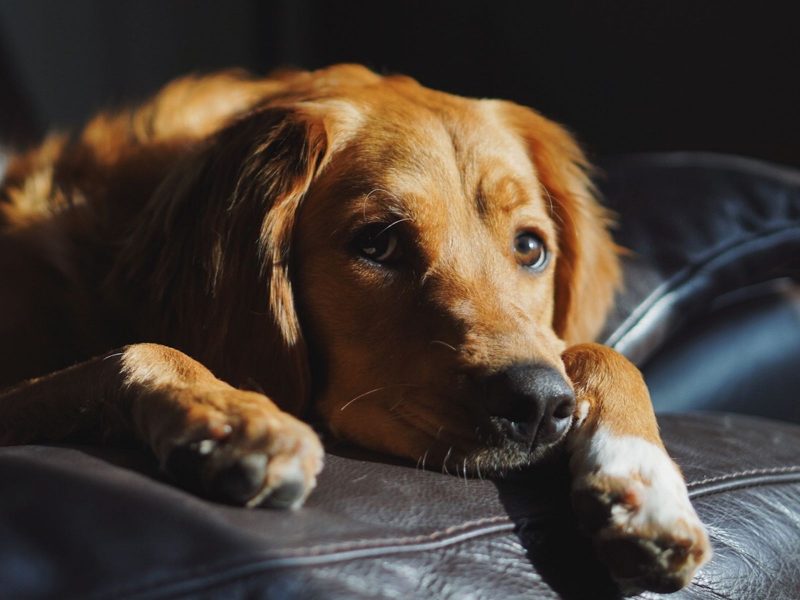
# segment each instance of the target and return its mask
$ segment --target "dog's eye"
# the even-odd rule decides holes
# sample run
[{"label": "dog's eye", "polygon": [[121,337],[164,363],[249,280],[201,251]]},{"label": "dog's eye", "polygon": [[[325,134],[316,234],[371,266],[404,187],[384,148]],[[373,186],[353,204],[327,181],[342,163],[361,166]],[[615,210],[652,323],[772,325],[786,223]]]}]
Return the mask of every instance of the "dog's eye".
[{"label": "dog's eye", "polygon": [[402,255],[401,247],[398,232],[392,229],[391,225],[381,224],[374,224],[361,231],[357,236],[354,244],[357,251],[365,258],[373,262],[384,264],[397,261]]},{"label": "dog's eye", "polygon": [[515,238],[513,245],[517,262],[522,266],[530,270],[539,271],[545,267],[548,261],[549,255],[543,241],[537,234],[528,231],[519,233]]}]

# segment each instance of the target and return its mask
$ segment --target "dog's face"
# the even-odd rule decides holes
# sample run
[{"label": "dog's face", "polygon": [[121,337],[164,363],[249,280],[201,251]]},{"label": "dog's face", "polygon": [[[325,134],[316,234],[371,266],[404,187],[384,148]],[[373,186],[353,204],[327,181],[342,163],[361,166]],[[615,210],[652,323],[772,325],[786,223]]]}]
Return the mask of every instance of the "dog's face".
[{"label": "dog's face", "polygon": [[560,358],[565,345],[593,338],[601,324],[619,274],[604,215],[592,196],[580,151],[566,131],[532,111],[507,102],[471,100],[429,90],[406,78],[386,78],[346,65],[311,74],[290,75],[271,86],[285,86],[280,93],[215,136],[202,151],[159,188],[167,212],[153,214],[158,221],[195,224],[175,256],[188,252],[204,267],[174,289],[184,297],[176,314],[190,313],[184,346],[232,382],[255,376],[264,390],[286,409],[295,410],[310,394],[315,412],[333,433],[357,444],[424,463],[485,474],[522,466],[540,458],[561,441],[571,421],[575,401]]},{"label": "dog's face", "polygon": [[340,146],[306,193],[295,228],[293,246],[293,278],[302,327],[313,359],[312,376],[315,409],[333,433],[363,446],[458,471],[489,474],[528,464],[547,454],[564,437],[573,416],[574,400],[560,357],[566,343],[555,327],[559,262],[575,258],[566,256],[556,200],[543,182],[525,138],[514,126],[514,107],[499,102],[468,100],[428,90],[405,78],[384,79],[338,100]]}]

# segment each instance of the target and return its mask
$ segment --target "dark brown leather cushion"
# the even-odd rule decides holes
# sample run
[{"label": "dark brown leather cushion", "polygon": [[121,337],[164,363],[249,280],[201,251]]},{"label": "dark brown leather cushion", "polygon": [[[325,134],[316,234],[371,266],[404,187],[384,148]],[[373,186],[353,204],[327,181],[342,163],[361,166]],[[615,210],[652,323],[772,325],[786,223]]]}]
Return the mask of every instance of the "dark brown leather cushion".
[{"label": "dark brown leather cushion", "polygon": [[[162,482],[152,464],[139,453],[105,449],[31,446],[0,449],[0,596],[12,598],[171,598],[188,596],[206,598],[496,598],[529,597],[614,598],[614,590],[573,521],[567,499],[565,482],[556,469],[532,472],[506,482],[468,480],[362,458],[329,455],[318,487],[305,508],[295,512],[238,509],[201,500]],[[670,451],[684,469],[695,506],[710,530],[715,556],[691,586],[675,598],[795,598],[800,580],[797,570],[800,548],[800,427],[751,418],[716,415],[686,415],[663,418],[662,429]]]}]

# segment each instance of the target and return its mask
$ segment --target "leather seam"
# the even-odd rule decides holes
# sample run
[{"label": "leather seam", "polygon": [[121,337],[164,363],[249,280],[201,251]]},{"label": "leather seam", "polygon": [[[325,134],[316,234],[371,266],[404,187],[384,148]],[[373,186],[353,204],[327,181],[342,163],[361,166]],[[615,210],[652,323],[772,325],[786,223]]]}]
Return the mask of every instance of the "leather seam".
[{"label": "leather seam", "polygon": [[695,487],[707,484],[733,480],[743,477],[748,477],[756,475],[765,475],[789,473],[800,473],[800,465],[790,465],[778,467],[761,468],[745,470],[714,477],[708,477],[687,483],[687,488],[690,490]]},{"label": "leather seam", "polygon": [[723,493],[741,490],[747,490],[765,486],[796,485],[800,483],[800,471],[795,470],[791,470],[784,473],[776,472],[772,473],[758,474],[725,479],[715,485],[714,483],[705,484],[705,486],[698,489],[689,490],[689,496],[692,500]]},{"label": "leather seam", "polygon": [[[682,267],[665,281],[656,287],[612,333],[606,337],[603,343],[611,347],[616,348],[627,340],[654,308],[665,299],[687,286],[700,274],[705,274],[708,266],[722,260],[722,267],[729,265],[733,261],[725,260],[726,255],[732,254],[734,258],[741,255],[741,249],[749,245],[787,232],[800,231],[800,227],[793,223],[765,229],[756,233],[744,236],[724,244],[701,260],[689,263]],[[719,267],[712,270],[718,271]]]}]

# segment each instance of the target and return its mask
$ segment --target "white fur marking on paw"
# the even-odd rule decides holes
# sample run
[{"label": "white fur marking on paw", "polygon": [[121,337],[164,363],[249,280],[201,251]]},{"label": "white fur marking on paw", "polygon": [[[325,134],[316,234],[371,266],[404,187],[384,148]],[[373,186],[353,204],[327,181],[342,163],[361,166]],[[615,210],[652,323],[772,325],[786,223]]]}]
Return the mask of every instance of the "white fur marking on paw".
[{"label": "white fur marking on paw", "polygon": [[[578,429],[570,442],[571,455],[570,464],[574,476],[573,489],[581,497],[587,495],[606,508],[608,520],[594,534],[595,543],[601,548],[610,548],[604,544],[621,542],[635,545],[647,555],[648,559],[641,563],[624,565],[617,581],[631,593],[647,589],[675,589],[688,583],[696,570],[710,558],[712,553],[706,532],[689,500],[687,489],[679,470],[662,448],[640,437],[615,434],[605,426],[594,431]],[[612,574],[623,563],[611,564]]]},{"label": "white fur marking on paw", "polygon": [[611,510],[612,526],[625,532],[650,531],[656,530],[667,533],[693,526],[702,527],[694,509],[689,500],[687,489],[679,471],[663,449],[639,437],[616,435],[606,428],[600,427],[591,435],[588,444],[584,444],[583,452],[577,448],[572,458],[577,488],[584,487],[587,477],[609,477],[626,481],[626,488],[636,499],[632,507],[624,502],[616,503]]}]

